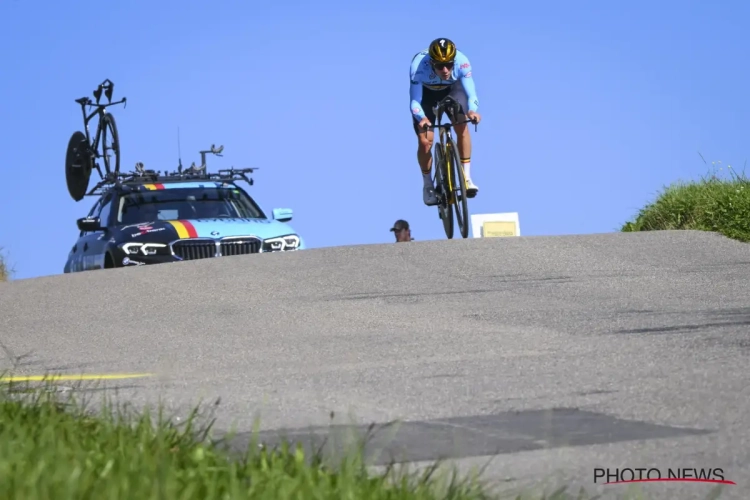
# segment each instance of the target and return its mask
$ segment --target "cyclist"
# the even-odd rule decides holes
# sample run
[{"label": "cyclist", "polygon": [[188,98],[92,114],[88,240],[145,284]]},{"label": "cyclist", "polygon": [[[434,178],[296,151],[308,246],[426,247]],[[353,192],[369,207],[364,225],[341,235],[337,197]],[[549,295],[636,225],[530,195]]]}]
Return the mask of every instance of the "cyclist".
[{"label": "cyclist", "polygon": [[[425,204],[429,206],[437,203],[431,176],[433,131],[419,130],[430,125],[436,119],[432,109],[435,104],[449,94],[461,105],[461,111],[458,117],[449,116],[452,124],[469,118],[476,125],[481,119],[478,110],[478,100],[472,75],[471,65],[467,57],[456,49],[455,43],[446,38],[438,38],[431,42],[428,49],[419,52],[412,59],[410,69],[410,105],[414,129],[418,136],[418,160],[424,181],[423,196]],[[467,123],[455,125],[460,160],[464,170],[467,188],[467,197],[472,198],[477,194],[478,188],[472,181],[470,175],[471,139]]]}]

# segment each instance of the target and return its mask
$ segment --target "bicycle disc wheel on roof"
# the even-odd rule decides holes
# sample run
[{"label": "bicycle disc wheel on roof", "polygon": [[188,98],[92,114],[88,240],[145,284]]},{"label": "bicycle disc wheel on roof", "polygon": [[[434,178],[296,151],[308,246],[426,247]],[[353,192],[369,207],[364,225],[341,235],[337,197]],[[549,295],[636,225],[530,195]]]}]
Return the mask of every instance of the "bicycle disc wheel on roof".
[{"label": "bicycle disc wheel on roof", "polygon": [[65,172],[67,188],[71,197],[76,201],[80,201],[84,197],[89,184],[93,164],[86,138],[83,132],[79,131],[75,131],[70,137],[66,152],[65,168]]}]

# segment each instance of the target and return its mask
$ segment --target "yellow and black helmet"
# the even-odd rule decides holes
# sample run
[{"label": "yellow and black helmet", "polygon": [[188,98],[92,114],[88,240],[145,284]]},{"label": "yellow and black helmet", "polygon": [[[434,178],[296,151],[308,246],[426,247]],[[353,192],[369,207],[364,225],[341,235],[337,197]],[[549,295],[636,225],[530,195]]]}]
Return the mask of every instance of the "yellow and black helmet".
[{"label": "yellow and black helmet", "polygon": [[429,55],[434,62],[441,63],[451,62],[455,59],[456,53],[456,46],[450,39],[444,38],[439,38],[432,41],[429,47]]}]

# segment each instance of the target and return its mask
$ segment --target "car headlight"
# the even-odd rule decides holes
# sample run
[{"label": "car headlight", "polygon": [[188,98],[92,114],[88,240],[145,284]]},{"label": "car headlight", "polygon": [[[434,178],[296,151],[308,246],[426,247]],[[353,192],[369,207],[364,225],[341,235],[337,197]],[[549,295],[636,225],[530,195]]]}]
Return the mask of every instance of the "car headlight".
[{"label": "car headlight", "polygon": [[264,240],[263,247],[263,252],[288,251],[297,249],[300,243],[300,239],[297,235],[292,234],[286,236],[271,238]]},{"label": "car headlight", "polygon": [[167,246],[166,244],[158,243],[129,242],[120,245],[120,247],[126,254],[131,255],[141,254],[146,256],[151,255],[161,254],[165,253],[164,250]]}]

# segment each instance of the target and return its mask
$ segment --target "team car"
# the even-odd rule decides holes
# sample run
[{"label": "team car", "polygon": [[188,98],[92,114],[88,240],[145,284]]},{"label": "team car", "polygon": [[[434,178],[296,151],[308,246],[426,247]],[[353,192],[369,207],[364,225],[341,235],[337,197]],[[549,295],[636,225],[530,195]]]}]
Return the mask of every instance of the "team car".
[{"label": "team car", "polygon": [[[248,193],[237,184],[240,179],[253,186],[252,168],[220,170],[215,173],[207,173],[205,153],[219,154],[223,149],[213,147],[207,151],[200,151],[203,165],[169,173],[146,170],[140,162],[133,173],[108,175],[86,195],[99,196],[87,216],[76,220],[80,234],[69,253],[64,268],[65,273],[111,268],[167,263],[199,259],[273,252],[297,251],[305,248],[303,239],[288,223],[293,217],[292,209],[276,208],[268,215]],[[69,182],[69,190],[77,189]]]}]

